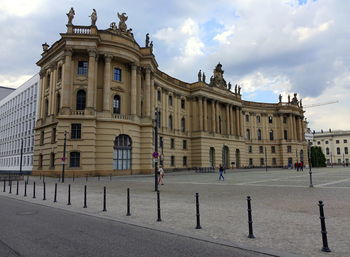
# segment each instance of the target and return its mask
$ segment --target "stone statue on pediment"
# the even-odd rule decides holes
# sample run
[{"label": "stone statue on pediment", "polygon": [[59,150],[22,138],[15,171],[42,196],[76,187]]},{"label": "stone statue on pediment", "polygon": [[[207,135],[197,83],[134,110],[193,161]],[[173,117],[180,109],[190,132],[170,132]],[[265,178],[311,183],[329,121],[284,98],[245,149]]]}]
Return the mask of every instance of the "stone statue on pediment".
[{"label": "stone statue on pediment", "polygon": [[237,83],[235,86],[235,91],[234,89],[236,95],[237,93]]},{"label": "stone statue on pediment", "polygon": [[292,99],[291,104],[296,105],[298,105],[299,102],[297,98],[297,94],[295,93],[294,92],[294,97]]},{"label": "stone statue on pediment", "polygon": [[126,20],[128,19],[128,15],[127,17],[125,12],[121,14],[119,14],[119,11],[117,14],[120,21],[119,22],[118,27],[120,31],[124,32],[128,31],[127,30]]},{"label": "stone statue on pediment", "polygon": [[288,95],[288,103],[290,103],[290,95]]},{"label": "stone statue on pediment", "polygon": [[152,40],[150,44],[151,52],[153,52],[153,42]]},{"label": "stone statue on pediment", "polygon": [[213,76],[211,76],[210,79],[210,85],[213,85]]},{"label": "stone statue on pediment", "polygon": [[241,92],[241,88],[242,87],[238,86],[238,93],[240,96]]},{"label": "stone statue on pediment", "polygon": [[145,43],[145,47],[149,47],[150,40],[149,33],[147,33],[146,36]]},{"label": "stone statue on pediment", "polygon": [[96,26],[97,17],[97,13],[95,9],[93,9],[93,11],[91,15],[88,17],[91,17],[91,26]]},{"label": "stone statue on pediment", "polygon": [[280,93],[279,97],[279,101],[281,104],[282,100],[282,95]]},{"label": "stone statue on pediment", "polygon": [[72,22],[73,21],[75,14],[75,12],[72,6],[71,8],[67,14],[66,14],[68,18],[68,25],[73,25]]},{"label": "stone statue on pediment", "polygon": [[110,25],[110,29],[114,30],[112,31],[117,31],[117,27],[115,22],[112,22]]},{"label": "stone statue on pediment", "polygon": [[202,77],[202,73],[201,70],[199,70],[198,75],[198,82],[201,82]]},{"label": "stone statue on pediment", "polygon": [[205,84],[206,80],[206,76],[204,72],[203,73],[202,80]]},{"label": "stone statue on pediment", "polygon": [[302,104],[302,100],[301,98],[299,102],[301,108],[302,106],[303,108]]},{"label": "stone statue on pediment", "polygon": [[228,84],[228,88],[230,91],[232,86],[230,82]]},{"label": "stone statue on pediment", "polygon": [[225,79],[224,80],[223,75],[224,71],[222,69],[222,65],[219,63],[218,63],[215,68],[213,74],[213,79],[210,85],[222,88],[227,88],[227,85]]}]

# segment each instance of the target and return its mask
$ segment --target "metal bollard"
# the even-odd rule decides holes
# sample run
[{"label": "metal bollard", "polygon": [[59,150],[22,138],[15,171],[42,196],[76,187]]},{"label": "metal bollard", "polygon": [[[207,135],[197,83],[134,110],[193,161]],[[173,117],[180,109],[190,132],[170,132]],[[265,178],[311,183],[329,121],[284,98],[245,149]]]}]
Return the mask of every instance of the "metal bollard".
[{"label": "metal bollard", "polygon": [[12,180],[10,180],[9,183],[9,194],[12,194]]},{"label": "metal bollard", "polygon": [[87,208],[87,187],[85,184],[84,189],[84,204],[83,208]]},{"label": "metal bollard", "polygon": [[54,196],[54,202],[57,202],[57,183],[55,183]]},{"label": "metal bollard", "polygon": [[6,180],[4,178],[4,180],[3,183],[4,181],[3,188],[3,192],[6,192]]},{"label": "metal bollard", "polygon": [[69,183],[68,188],[68,201],[67,205],[71,205],[71,186]]},{"label": "metal bollard", "polygon": [[16,193],[17,196],[19,193],[19,180],[17,180]]},{"label": "metal bollard", "polygon": [[127,188],[127,212],[126,216],[131,216],[130,209],[130,190],[131,189]]},{"label": "metal bollard", "polygon": [[43,200],[46,200],[46,184],[47,183],[43,182]]},{"label": "metal bollard", "polygon": [[160,193],[158,189],[157,192],[157,222],[161,222],[162,221],[161,219],[161,215],[160,200]]},{"label": "metal bollard", "polygon": [[253,233],[253,228],[252,213],[251,204],[251,200],[250,196],[247,196],[248,212],[248,219],[249,233],[248,238],[255,238],[255,237]]},{"label": "metal bollard", "polygon": [[106,187],[104,186],[103,201],[103,211],[106,212],[107,211],[106,208]]},{"label": "metal bollard", "polygon": [[24,197],[28,196],[27,195],[27,186],[28,182],[24,181]]},{"label": "metal bollard", "polygon": [[331,251],[328,246],[327,232],[326,229],[325,219],[323,207],[324,206],[323,201],[319,201],[319,209],[320,213],[321,229],[322,238],[323,246],[321,250],[321,251],[326,252],[331,252]]},{"label": "metal bollard", "polygon": [[196,227],[196,229],[201,229],[200,221],[200,217],[199,204],[199,195],[197,192],[195,196],[196,198],[196,224],[197,222]]},{"label": "metal bollard", "polygon": [[35,185],[36,185],[34,180],[33,185],[33,198],[36,198],[35,193]]}]

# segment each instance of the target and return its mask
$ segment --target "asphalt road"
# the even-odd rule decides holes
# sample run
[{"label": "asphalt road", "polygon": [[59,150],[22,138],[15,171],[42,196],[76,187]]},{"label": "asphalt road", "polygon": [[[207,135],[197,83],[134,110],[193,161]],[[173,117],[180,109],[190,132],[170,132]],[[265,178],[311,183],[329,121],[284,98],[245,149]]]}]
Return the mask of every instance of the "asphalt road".
[{"label": "asphalt road", "polygon": [[28,257],[67,257],[77,257],[81,256],[85,257],[96,256],[100,257],[111,256],[120,256],[124,257],[133,256],[139,257],[144,256],[151,257],[160,256],[189,257],[202,256],[219,257],[230,256],[249,257],[266,255],[209,242],[140,227],[71,212],[21,201],[0,196],[0,257],[8,257],[23,256]]}]

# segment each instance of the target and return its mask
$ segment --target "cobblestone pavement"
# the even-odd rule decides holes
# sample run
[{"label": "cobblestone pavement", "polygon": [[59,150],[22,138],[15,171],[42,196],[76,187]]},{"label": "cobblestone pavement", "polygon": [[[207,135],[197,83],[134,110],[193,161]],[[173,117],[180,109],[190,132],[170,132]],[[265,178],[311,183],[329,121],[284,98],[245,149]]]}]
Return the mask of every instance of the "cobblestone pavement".
[{"label": "cobblestone pavement", "polygon": [[[217,173],[195,173],[191,171],[167,173],[165,177],[165,185],[160,185],[161,210],[162,222],[157,222],[156,195],[154,191],[154,177],[150,176],[100,177],[74,179],[68,177],[63,185],[55,178],[45,178],[47,200],[43,202],[43,180],[38,177],[29,177],[29,184],[27,188],[27,197],[23,196],[24,187],[23,180],[20,184],[18,197],[16,193],[16,182],[13,183],[11,195],[7,184],[5,194],[1,185],[0,195],[38,203],[120,221],[193,236],[209,238],[221,242],[229,242],[244,248],[257,249],[262,252],[276,250],[279,256],[288,253],[304,256],[329,256],[350,257],[350,168],[337,168],[312,169],[314,188],[309,188],[309,171],[300,172],[283,169],[271,169],[267,171],[261,169],[241,170],[230,170],[225,173],[225,181],[219,181]],[[324,200],[328,240],[331,253],[320,252],[322,245],[318,200]],[[248,239],[247,208],[246,196],[252,197],[253,221],[255,239]],[[195,192],[199,192],[201,221],[202,229],[195,229],[196,222],[195,209]],[[131,216],[126,216],[126,189],[130,187],[131,203]],[[107,187],[107,211],[102,213],[103,186]],[[83,197],[84,185],[87,185],[87,208],[83,208]],[[67,185],[71,183],[71,205],[67,205]],[[54,183],[58,183],[57,202],[53,202]],[[36,181],[36,198],[33,199],[33,181]]]}]

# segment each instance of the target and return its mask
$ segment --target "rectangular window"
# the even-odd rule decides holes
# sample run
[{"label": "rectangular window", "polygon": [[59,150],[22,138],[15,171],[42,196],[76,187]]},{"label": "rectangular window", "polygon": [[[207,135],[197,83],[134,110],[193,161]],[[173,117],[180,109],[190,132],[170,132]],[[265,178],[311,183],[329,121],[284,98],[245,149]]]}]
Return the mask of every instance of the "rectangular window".
[{"label": "rectangular window", "polygon": [[51,153],[50,156],[50,168],[54,168],[55,166],[55,153]]},{"label": "rectangular window", "polygon": [[286,124],[287,122],[287,117],[285,115],[283,118],[283,123]]},{"label": "rectangular window", "polygon": [[263,153],[263,146],[259,146],[259,153]]},{"label": "rectangular window", "polygon": [[273,120],[272,116],[269,116],[268,118],[268,122],[271,124]]},{"label": "rectangular window", "polygon": [[275,146],[271,146],[271,153],[275,153],[276,151]]},{"label": "rectangular window", "polygon": [[163,147],[163,137],[159,137],[159,145],[162,149]]},{"label": "rectangular window", "polygon": [[347,154],[348,154],[348,147],[345,147],[344,149],[344,153]]},{"label": "rectangular window", "polygon": [[264,165],[264,158],[260,158],[260,165]]},{"label": "rectangular window", "polygon": [[71,124],[71,139],[81,139],[81,124],[73,124],[75,123]]},{"label": "rectangular window", "polygon": [[344,139],[343,142],[346,143],[347,143],[347,139]]},{"label": "rectangular window", "polygon": [[40,136],[40,145],[44,145],[44,135],[45,137],[44,131],[41,131]]},{"label": "rectangular window", "polygon": [[54,128],[56,127],[52,128],[51,143],[54,144],[56,141],[56,128]]},{"label": "rectangular window", "polygon": [[122,72],[120,68],[114,68],[113,79],[116,81],[121,81],[121,78]]},{"label": "rectangular window", "polygon": [[287,146],[287,152],[290,153],[292,152],[292,147],[291,146]]},{"label": "rectangular window", "polygon": [[172,141],[170,142],[171,144],[170,143],[171,147],[170,145],[171,149],[174,149],[175,147],[175,139],[171,138],[170,140]]},{"label": "rectangular window", "polygon": [[175,156],[171,156],[171,166],[175,166]]},{"label": "rectangular window", "polygon": [[184,109],[185,109],[185,100],[183,99],[181,99],[181,108]]},{"label": "rectangular window", "polygon": [[168,98],[168,105],[171,106],[173,105],[173,100],[172,95],[169,95]]},{"label": "rectangular window", "polygon": [[288,131],[286,130],[284,130],[284,140],[287,140],[288,138]]},{"label": "rectangular window", "polygon": [[336,144],[339,144],[340,141],[338,140],[336,140]]},{"label": "rectangular window", "polygon": [[183,140],[183,149],[187,149],[187,140]]},{"label": "rectangular window", "polygon": [[249,122],[249,115],[245,115],[245,121],[248,122]]},{"label": "rectangular window", "polygon": [[183,156],[183,166],[187,166],[187,156]]},{"label": "rectangular window", "polygon": [[277,164],[276,159],[277,158],[272,158],[272,165],[276,165]]},{"label": "rectangular window", "polygon": [[86,61],[78,61],[78,75],[87,75],[88,73],[88,62]]},{"label": "rectangular window", "polygon": [[251,158],[249,158],[249,166],[253,166],[253,159]]},{"label": "rectangular window", "polygon": [[80,167],[80,152],[70,152],[70,167]]},{"label": "rectangular window", "polygon": [[252,153],[252,146],[248,146],[248,152],[251,153]]},{"label": "rectangular window", "polygon": [[157,99],[160,103],[161,99],[161,92],[159,89],[157,92]]},{"label": "rectangular window", "polygon": [[39,161],[38,166],[40,168],[42,168],[43,164],[43,156],[41,153],[39,156],[39,160],[38,163]]}]

